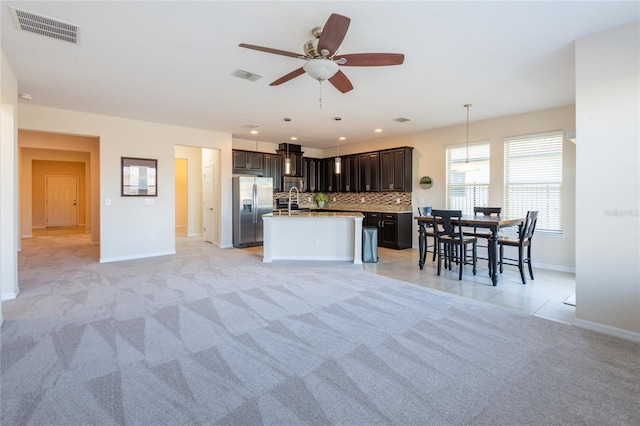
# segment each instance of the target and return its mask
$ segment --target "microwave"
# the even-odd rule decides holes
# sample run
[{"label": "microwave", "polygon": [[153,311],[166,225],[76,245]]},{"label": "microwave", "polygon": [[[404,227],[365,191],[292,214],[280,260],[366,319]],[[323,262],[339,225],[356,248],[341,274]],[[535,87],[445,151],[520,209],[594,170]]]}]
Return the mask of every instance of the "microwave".
[{"label": "microwave", "polygon": [[289,191],[294,187],[295,187],[301,192],[305,191],[304,190],[304,178],[302,177],[284,176],[283,179],[283,190],[285,191]]}]

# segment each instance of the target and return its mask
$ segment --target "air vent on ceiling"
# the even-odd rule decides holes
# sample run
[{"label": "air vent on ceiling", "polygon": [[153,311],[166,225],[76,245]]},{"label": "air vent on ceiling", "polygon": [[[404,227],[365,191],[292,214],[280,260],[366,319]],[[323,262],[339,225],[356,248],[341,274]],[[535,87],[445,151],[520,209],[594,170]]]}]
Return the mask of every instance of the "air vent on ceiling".
[{"label": "air vent on ceiling", "polygon": [[239,69],[236,70],[236,71],[232,73],[232,75],[246,80],[254,81],[256,81],[263,77],[245,70]]},{"label": "air vent on ceiling", "polygon": [[79,44],[79,35],[80,27],[76,25],[34,13],[10,7],[14,22],[18,30],[25,31],[68,42],[75,44]]},{"label": "air vent on ceiling", "polygon": [[393,120],[396,121],[400,123],[404,123],[410,121],[410,119],[404,117],[400,117]]}]

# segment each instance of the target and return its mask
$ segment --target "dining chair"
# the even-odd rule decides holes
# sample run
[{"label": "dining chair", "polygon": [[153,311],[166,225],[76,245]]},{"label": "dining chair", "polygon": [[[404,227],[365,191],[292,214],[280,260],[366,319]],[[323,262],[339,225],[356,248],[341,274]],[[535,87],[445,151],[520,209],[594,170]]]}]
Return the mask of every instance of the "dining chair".
[{"label": "dining chair", "polygon": [[[464,265],[471,264],[473,267],[473,274],[476,275],[477,269],[476,270],[477,255],[476,248],[477,238],[472,236],[467,236],[463,235],[462,228],[459,224],[462,214],[461,210],[432,210],[433,227],[437,234],[436,241],[436,247],[438,263],[437,271],[437,275],[441,275],[441,266],[443,258],[445,262],[445,268],[451,270],[451,266],[454,261],[459,265],[459,280],[461,280]],[[467,258],[469,245],[471,245],[471,262]],[[454,223],[455,219],[459,223]]]},{"label": "dining chair", "polygon": [[[430,251],[427,249],[432,248],[433,254],[432,261],[436,261],[436,250],[435,248],[437,244],[437,234],[433,227],[433,222],[425,222],[425,236],[426,234],[425,243],[425,252]],[[431,216],[432,210],[432,206],[427,206],[423,207],[418,207],[419,216],[423,217],[427,217]],[[429,238],[433,238],[433,244],[429,245],[427,242]]]},{"label": "dining chair", "polygon": [[[463,231],[463,235],[472,236],[486,240],[488,242],[484,245],[477,244],[477,248],[483,248],[487,250],[487,257],[489,268],[489,275],[491,275],[492,269],[492,263],[491,261],[493,253],[489,248],[488,241],[492,235],[490,231],[483,229],[478,229],[477,227],[473,227],[473,230],[469,230]],[[478,215],[489,216],[499,216],[501,213],[501,207],[485,207],[475,206],[474,209],[474,216],[480,216]],[[481,256],[477,258],[484,259]]]},{"label": "dining chair", "polygon": [[[503,273],[503,265],[509,265],[518,266],[520,272],[522,283],[526,285],[526,279],[523,266],[527,263],[530,277],[533,281],[534,277],[531,262],[531,242],[535,229],[538,216],[538,211],[528,211],[525,221],[519,227],[517,238],[502,236],[498,238],[499,252],[499,272]],[[504,246],[517,247],[518,251],[518,259],[504,257]],[[525,255],[525,246],[527,250]]]}]

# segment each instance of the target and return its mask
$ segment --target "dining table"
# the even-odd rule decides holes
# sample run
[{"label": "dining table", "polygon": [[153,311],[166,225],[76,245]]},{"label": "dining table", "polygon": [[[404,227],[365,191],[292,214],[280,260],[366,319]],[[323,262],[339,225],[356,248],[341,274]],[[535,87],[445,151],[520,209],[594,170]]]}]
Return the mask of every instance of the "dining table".
[{"label": "dining table", "polygon": [[[491,233],[488,239],[488,249],[493,255],[489,257],[489,265],[490,277],[493,286],[496,286],[499,280],[498,263],[498,238],[499,230],[503,228],[515,226],[521,227],[526,218],[524,217],[514,217],[474,215],[464,215],[457,219],[452,219],[453,224],[462,226],[488,229]],[[422,271],[425,263],[426,253],[426,228],[433,224],[433,216],[416,216],[415,219],[417,221],[419,229],[419,266]]]}]

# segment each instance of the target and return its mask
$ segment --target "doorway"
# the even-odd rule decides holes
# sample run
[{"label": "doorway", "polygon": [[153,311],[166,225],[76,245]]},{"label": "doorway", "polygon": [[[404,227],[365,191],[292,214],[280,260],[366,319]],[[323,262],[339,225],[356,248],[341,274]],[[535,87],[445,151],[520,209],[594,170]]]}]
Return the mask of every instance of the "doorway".
[{"label": "doorway", "polygon": [[188,234],[188,160],[185,158],[175,158],[175,226],[176,236],[186,237]]},{"label": "doorway", "polygon": [[46,194],[45,203],[45,218],[46,228],[77,228],[78,204],[78,180],[77,176],[46,176],[45,181]]},{"label": "doorway", "polygon": [[203,226],[204,236],[204,242],[214,243],[215,216],[214,191],[214,165],[212,164],[205,166],[203,174],[203,200],[204,216],[203,214],[204,222]]}]

